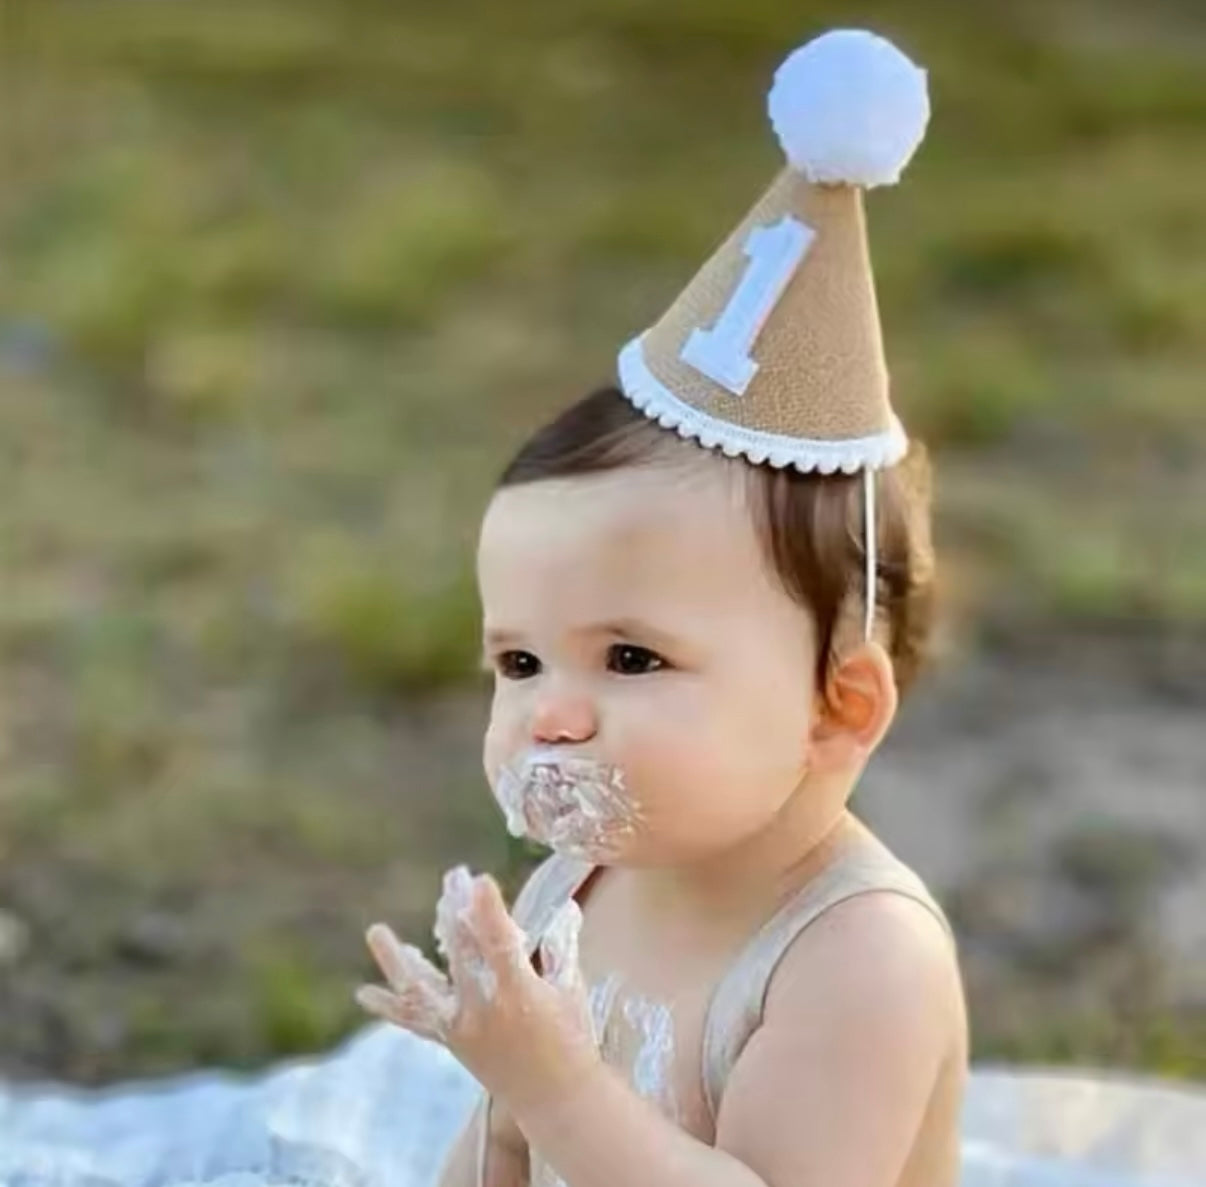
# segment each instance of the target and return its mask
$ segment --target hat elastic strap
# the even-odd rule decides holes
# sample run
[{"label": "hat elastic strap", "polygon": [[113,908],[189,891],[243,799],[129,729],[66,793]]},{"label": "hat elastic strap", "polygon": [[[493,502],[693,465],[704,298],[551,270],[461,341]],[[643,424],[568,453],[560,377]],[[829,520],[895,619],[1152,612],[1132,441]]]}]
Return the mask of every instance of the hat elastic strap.
[{"label": "hat elastic strap", "polygon": [[866,610],[864,631],[865,639],[870,640],[876,600],[876,570],[877,566],[876,545],[876,535],[875,471],[869,468],[863,470],[864,478],[864,518],[866,571],[865,580],[866,594],[865,598]]}]

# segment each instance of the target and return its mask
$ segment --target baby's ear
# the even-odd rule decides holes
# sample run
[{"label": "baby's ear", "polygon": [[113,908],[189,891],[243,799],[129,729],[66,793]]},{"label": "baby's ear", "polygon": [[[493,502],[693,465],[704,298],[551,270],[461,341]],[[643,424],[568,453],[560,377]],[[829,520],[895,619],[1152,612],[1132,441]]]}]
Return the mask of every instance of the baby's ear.
[{"label": "baby's ear", "polygon": [[815,765],[842,765],[853,759],[865,760],[880,742],[895,716],[898,700],[894,671],[890,658],[881,643],[871,640],[861,642],[843,654],[834,658],[828,678],[826,694],[817,696],[817,713],[811,733],[813,761]]}]

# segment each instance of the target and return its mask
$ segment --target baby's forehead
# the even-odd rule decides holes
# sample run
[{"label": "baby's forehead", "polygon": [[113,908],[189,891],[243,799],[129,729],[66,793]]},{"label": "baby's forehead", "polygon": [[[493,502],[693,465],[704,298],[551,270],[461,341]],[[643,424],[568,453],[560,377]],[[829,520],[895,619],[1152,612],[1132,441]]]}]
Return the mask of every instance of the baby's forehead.
[{"label": "baby's forehead", "polygon": [[590,558],[622,560],[629,548],[680,543],[689,551],[740,548],[750,542],[753,526],[740,494],[732,485],[697,472],[631,468],[559,479],[545,480],[502,489],[494,495],[483,519],[478,559],[504,559],[520,548],[526,554],[554,556],[573,554],[578,561]]},{"label": "baby's forehead", "polygon": [[742,484],[719,468],[635,468],[520,485],[497,491],[484,516],[478,552],[478,574],[484,603],[558,597],[563,602],[571,595],[587,603],[637,603],[643,600],[714,604],[725,592],[749,592],[763,574],[764,563]]}]

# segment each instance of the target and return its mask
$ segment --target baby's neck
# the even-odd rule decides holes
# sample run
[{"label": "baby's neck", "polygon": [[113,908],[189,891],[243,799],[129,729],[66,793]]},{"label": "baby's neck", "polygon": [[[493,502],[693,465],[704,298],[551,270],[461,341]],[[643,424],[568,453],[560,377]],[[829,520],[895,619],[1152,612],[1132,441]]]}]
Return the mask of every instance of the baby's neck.
[{"label": "baby's neck", "polygon": [[855,833],[867,830],[842,804],[824,815],[813,811],[809,820],[781,821],[730,850],[691,865],[627,868],[623,874],[633,901],[662,919],[706,920],[715,925],[729,922],[739,931],[768,916],[776,905],[826,867],[838,847]]}]

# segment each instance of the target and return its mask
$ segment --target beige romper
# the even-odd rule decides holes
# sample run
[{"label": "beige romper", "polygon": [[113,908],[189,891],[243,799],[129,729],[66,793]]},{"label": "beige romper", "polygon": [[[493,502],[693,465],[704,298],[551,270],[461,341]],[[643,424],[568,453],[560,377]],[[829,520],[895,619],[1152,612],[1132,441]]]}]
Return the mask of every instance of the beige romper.
[{"label": "beige romper", "polygon": [[[760,1023],[768,985],[778,963],[796,936],[827,909],[852,896],[873,891],[893,891],[922,903],[936,916],[954,945],[955,941],[948,919],[920,878],[873,835],[864,830],[844,840],[826,866],[784,902],[749,940],[712,989],[704,1017],[700,1058],[700,1088],[713,1133],[726,1078],[745,1044]],[[547,925],[560,906],[579,893],[596,867],[590,862],[553,853],[534,870],[516,898],[512,914],[529,938],[529,955],[534,953]],[[630,1027],[627,1041],[601,1042],[602,1056],[641,1091],[639,1070]],[[529,1187],[558,1187],[563,1181],[532,1149]],[[486,1184],[487,1135],[490,1098],[486,1093],[477,1157],[477,1187]]]}]

